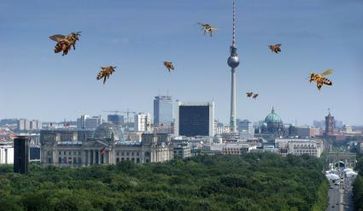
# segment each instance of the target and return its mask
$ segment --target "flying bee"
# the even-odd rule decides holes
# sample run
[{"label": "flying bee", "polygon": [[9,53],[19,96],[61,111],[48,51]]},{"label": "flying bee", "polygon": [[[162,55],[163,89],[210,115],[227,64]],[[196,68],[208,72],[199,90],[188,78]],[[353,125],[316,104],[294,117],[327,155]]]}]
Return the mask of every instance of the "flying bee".
[{"label": "flying bee", "polygon": [[310,83],[314,81],[316,82],[318,90],[320,90],[323,85],[333,86],[332,85],[332,81],[326,78],[326,76],[332,75],[333,71],[332,69],[327,69],[327,70],[320,74],[315,73],[311,73],[310,75],[310,79],[309,81]]},{"label": "flying bee", "polygon": [[166,67],[169,72],[171,72],[171,70],[174,70],[174,66],[172,62],[170,61],[164,61],[163,63],[165,67]]},{"label": "flying bee", "polygon": [[252,97],[253,96],[253,92],[248,92],[246,93],[247,97]]},{"label": "flying bee", "polygon": [[75,51],[75,45],[78,40],[79,42],[80,33],[82,32],[73,32],[69,34],[65,36],[65,35],[58,34],[50,36],[49,38],[52,40],[57,42],[56,47],[55,45],[54,52],[56,53],[63,52],[62,56],[67,55],[72,46]]},{"label": "flying bee", "polygon": [[97,76],[97,80],[99,80],[103,78],[103,84],[105,84],[106,80],[110,77],[117,67],[115,66],[108,66],[104,67],[101,67],[101,71],[99,72]]},{"label": "flying bee", "polygon": [[256,99],[257,98],[259,94],[255,93],[252,97],[254,99]]},{"label": "flying bee", "polygon": [[269,45],[270,50],[275,53],[278,54],[280,51],[281,53],[281,44],[276,44],[272,45]]},{"label": "flying bee", "polygon": [[208,32],[210,36],[211,37],[212,37],[214,32],[218,29],[216,28],[210,24],[206,23],[197,23],[200,25],[202,32],[203,30],[203,32],[205,36]]}]

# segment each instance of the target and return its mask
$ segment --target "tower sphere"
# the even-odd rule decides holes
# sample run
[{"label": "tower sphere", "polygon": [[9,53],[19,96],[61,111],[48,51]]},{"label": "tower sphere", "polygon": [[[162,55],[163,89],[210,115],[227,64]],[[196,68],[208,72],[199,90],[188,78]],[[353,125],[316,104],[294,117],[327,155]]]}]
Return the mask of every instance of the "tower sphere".
[{"label": "tower sphere", "polygon": [[236,68],[239,64],[239,57],[237,56],[231,56],[229,57],[227,62],[230,67],[232,68]]}]

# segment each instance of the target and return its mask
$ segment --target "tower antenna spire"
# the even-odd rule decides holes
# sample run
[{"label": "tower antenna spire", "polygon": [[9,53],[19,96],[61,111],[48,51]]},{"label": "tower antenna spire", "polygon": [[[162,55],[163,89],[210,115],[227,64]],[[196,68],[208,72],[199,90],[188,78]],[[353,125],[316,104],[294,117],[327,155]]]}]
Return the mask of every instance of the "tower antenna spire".
[{"label": "tower antenna spire", "polygon": [[233,7],[232,11],[233,19],[233,23],[232,28],[233,26],[232,31],[233,29],[232,34],[232,47],[235,47],[236,46],[235,42],[236,44],[236,38],[235,40],[236,32],[236,11],[235,4],[235,0],[233,0]]}]

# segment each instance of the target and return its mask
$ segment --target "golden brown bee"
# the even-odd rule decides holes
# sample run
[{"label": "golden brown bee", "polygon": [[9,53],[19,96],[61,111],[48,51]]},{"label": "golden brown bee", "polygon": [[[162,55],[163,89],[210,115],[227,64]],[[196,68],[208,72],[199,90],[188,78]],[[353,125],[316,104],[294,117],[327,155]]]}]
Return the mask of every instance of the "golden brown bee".
[{"label": "golden brown bee", "polygon": [[208,34],[209,32],[210,37],[212,37],[214,32],[218,29],[214,27],[210,24],[206,23],[198,23],[201,27],[201,29],[203,32],[205,36],[207,32]]},{"label": "golden brown bee", "polygon": [[314,81],[316,82],[318,90],[320,90],[323,85],[333,86],[332,85],[332,81],[326,78],[326,76],[330,75],[334,72],[333,71],[332,69],[327,69],[327,70],[320,74],[315,73],[311,73],[310,75],[310,79],[309,81],[310,83]]},{"label": "golden brown bee", "polygon": [[281,44],[276,44],[272,45],[269,45],[270,50],[275,53],[278,54],[280,51],[281,53]]},{"label": "golden brown bee", "polygon": [[111,76],[114,71],[115,73],[116,66],[108,66],[104,67],[101,67],[101,71],[99,72],[97,76],[97,80],[99,80],[103,78],[103,84],[105,84],[107,78],[108,79],[110,76],[110,74]]},{"label": "golden brown bee", "polygon": [[171,72],[171,70],[174,70],[174,66],[172,62],[170,61],[164,61],[163,63],[165,67],[166,67],[169,72]]},{"label": "golden brown bee", "polygon": [[52,40],[57,42],[56,47],[55,45],[54,52],[56,53],[63,52],[62,56],[67,55],[72,46],[75,51],[75,45],[78,40],[79,42],[79,37],[81,32],[73,32],[68,35],[67,36],[59,34],[53,35],[49,37]]}]

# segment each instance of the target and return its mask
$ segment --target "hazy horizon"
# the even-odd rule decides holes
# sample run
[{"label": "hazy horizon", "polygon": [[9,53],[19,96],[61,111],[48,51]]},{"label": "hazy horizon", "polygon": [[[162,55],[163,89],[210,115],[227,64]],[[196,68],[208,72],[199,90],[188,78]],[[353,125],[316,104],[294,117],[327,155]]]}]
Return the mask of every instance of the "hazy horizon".
[{"label": "hazy horizon", "polygon": [[[230,70],[226,63],[231,42],[231,1],[220,0],[208,1],[194,1],[190,0],[176,1],[157,0],[152,2],[139,0],[129,1],[88,1],[84,0],[55,2],[37,0],[31,1],[5,0],[0,2],[0,71],[1,75],[0,92],[0,118],[26,118],[47,121],[75,120],[82,114],[97,115],[106,110],[128,110],[152,113],[154,96],[170,94],[174,100],[189,101],[215,101],[215,118],[225,123],[229,123],[230,83]],[[363,51],[363,1],[349,0],[342,2],[338,0],[287,0],[267,1],[239,0],[237,4],[237,45],[240,61],[237,71],[237,118],[253,121],[263,120],[273,106],[284,122],[312,125],[313,120],[322,120],[330,108],[336,119],[350,125],[363,125]],[[74,31],[83,31],[75,50],[71,50],[68,55],[54,54],[53,50],[55,43],[47,37],[54,34],[66,34]],[[323,87],[319,93],[315,85],[308,82],[309,72],[321,72],[329,68],[335,69],[333,75],[328,77],[334,82],[332,87]],[[96,77],[100,66],[115,65],[119,67],[104,86]],[[208,22],[219,28],[213,37],[203,36],[197,22]],[[282,43],[282,53],[278,55],[271,53],[267,46],[274,43]],[[169,74],[161,63],[165,60],[172,60],[175,65],[175,71]],[[254,91],[260,95],[256,101],[245,97],[246,91]]]}]

